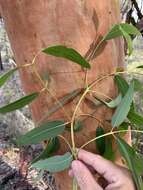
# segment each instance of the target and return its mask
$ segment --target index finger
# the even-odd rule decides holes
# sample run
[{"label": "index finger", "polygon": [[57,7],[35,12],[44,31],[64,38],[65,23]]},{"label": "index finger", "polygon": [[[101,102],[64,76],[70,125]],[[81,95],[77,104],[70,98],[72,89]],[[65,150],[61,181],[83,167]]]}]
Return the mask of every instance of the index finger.
[{"label": "index finger", "polygon": [[84,150],[80,150],[78,154],[78,159],[82,161],[88,165],[92,166],[98,173],[106,179],[109,183],[113,183],[113,182],[119,173],[119,167],[110,161],[105,159],[102,157],[96,154],[91,153]]}]

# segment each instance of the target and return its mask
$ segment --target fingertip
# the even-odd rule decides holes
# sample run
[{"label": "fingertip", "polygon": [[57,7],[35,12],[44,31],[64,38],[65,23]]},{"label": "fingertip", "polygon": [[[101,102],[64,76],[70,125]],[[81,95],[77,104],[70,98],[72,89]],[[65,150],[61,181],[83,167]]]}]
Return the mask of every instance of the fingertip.
[{"label": "fingertip", "polygon": [[74,174],[72,169],[70,169],[68,173],[68,174],[70,177],[74,177]]}]

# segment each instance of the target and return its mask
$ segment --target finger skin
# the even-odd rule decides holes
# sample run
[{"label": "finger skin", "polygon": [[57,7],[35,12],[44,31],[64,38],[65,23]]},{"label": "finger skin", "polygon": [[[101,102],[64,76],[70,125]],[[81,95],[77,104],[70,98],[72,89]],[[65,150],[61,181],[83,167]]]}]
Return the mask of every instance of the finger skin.
[{"label": "finger skin", "polygon": [[104,189],[107,190],[125,190],[129,189],[130,190],[134,190],[136,189],[132,177],[131,172],[127,169],[117,165],[110,161],[105,159],[102,157],[98,155],[82,150],[80,150],[78,154],[78,159],[85,163],[86,164],[92,166],[97,172],[98,173],[108,181],[108,186]]},{"label": "finger skin", "polygon": [[84,163],[89,165],[93,167],[97,172],[98,173],[106,179],[109,183],[113,183],[118,180],[119,176],[118,174],[120,173],[119,170],[118,166],[117,166],[113,163],[111,161],[107,160],[100,156],[86,151],[84,150],[80,150],[78,154],[78,159],[84,162]]},{"label": "finger skin", "polygon": [[103,190],[97,183],[92,175],[88,169],[82,162],[78,161],[73,161],[71,166],[74,176],[76,179],[79,186],[81,190]]}]

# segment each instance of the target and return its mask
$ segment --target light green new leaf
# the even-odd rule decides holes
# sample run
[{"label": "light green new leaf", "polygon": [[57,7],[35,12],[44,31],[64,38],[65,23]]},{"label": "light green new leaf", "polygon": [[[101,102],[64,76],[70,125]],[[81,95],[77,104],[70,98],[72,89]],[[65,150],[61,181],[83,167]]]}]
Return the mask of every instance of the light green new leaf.
[{"label": "light green new leaf", "polygon": [[31,164],[32,162],[32,164],[40,160],[46,159],[47,158],[53,155],[53,153],[55,153],[58,149],[59,151],[60,146],[60,142],[58,138],[56,137],[51,139],[50,139],[46,147],[40,155],[33,160],[32,160]]},{"label": "light green new leaf", "polygon": [[56,46],[49,47],[41,51],[47,54],[52,55],[58,57],[65,58],[80,65],[82,67],[84,67],[89,69],[90,68],[90,64],[75,50],[71,48],[65,47],[67,46],[58,45]]},{"label": "light green new leaf", "polygon": [[22,98],[3,107],[0,108],[0,113],[3,114],[14,111],[23,107],[27,105],[32,102],[32,101],[38,97],[39,93],[38,92],[34,92],[36,93],[33,93],[27,96],[25,96]]},{"label": "light green new leaf", "polygon": [[131,171],[135,182],[138,190],[142,190],[141,171],[142,173],[143,169],[143,160],[141,160],[141,159],[136,153],[132,147],[127,144],[124,140],[118,137],[117,139],[117,143],[119,148],[119,150],[121,154],[125,160],[128,166]]},{"label": "light green new leaf", "polygon": [[60,156],[58,155],[59,156],[54,156],[44,160],[41,160],[33,164],[32,167],[38,169],[43,170],[43,169],[53,173],[55,172],[59,172],[64,170],[70,167],[71,161],[72,163],[73,158],[72,154],[69,152],[68,152],[65,154]]},{"label": "light green new leaf", "polygon": [[123,98],[116,110],[112,118],[112,124],[113,128],[119,126],[126,118],[129,112],[131,104],[133,100],[134,88],[134,83],[130,83],[132,84],[130,85],[128,90],[126,94]]},{"label": "light green new leaf", "polygon": [[64,121],[52,121],[45,123],[38,127],[33,129],[24,135],[18,138],[17,140],[17,144],[22,145],[32,144],[36,144],[40,142],[46,140],[50,140],[48,139],[53,138],[60,134],[64,131],[65,127]]},{"label": "light green new leaf", "polygon": [[15,68],[11,70],[1,76],[0,77],[0,88],[10,77],[17,69],[18,68]]}]

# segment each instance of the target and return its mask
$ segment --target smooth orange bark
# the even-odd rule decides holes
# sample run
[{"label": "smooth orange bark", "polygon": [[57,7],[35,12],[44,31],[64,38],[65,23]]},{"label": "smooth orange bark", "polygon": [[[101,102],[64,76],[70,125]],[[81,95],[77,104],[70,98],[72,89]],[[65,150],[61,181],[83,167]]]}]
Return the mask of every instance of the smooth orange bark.
[{"label": "smooth orange bark", "polygon": [[[31,63],[35,55],[43,48],[53,45],[62,44],[74,48],[84,56],[89,50],[93,50],[97,38],[106,34],[113,24],[120,22],[119,4],[117,0],[105,0],[101,1],[93,0],[29,0],[0,0],[1,12],[5,21],[6,27],[15,57],[17,65],[22,65]],[[85,83],[85,71],[79,66],[66,60],[44,55],[42,52],[36,59],[37,69],[40,75],[44,79],[49,79],[48,87],[54,96],[58,99],[70,92],[78,88],[83,88]],[[100,54],[90,62],[92,68],[88,73],[88,83],[90,83],[103,75],[111,73],[118,67],[123,65],[123,48],[121,39],[110,40]],[[42,93],[38,99],[32,103],[31,108],[33,119],[36,123],[43,118],[43,115],[55,104],[55,99],[48,93]],[[84,101],[78,110],[78,114],[96,113],[92,114],[95,116],[105,124],[105,128],[108,128],[105,120],[111,119],[111,112],[103,106],[94,106],[88,101]],[[21,78],[25,92],[28,93],[41,90],[43,87],[41,83],[37,78],[31,67],[20,70]],[[93,137],[95,137],[95,133],[98,122],[92,118],[86,119],[84,128],[81,132],[76,134],[76,145],[78,147]],[[115,97],[116,93],[114,83],[111,76],[109,79],[103,80],[100,84],[95,86],[93,89],[110,97]],[[62,190],[71,190],[71,182],[66,172],[62,172],[56,175],[57,186]],[[79,95],[76,99],[64,106],[67,114],[71,118],[79,97]],[[61,108],[46,120],[61,119],[69,120]],[[60,153],[67,151],[67,147],[62,143]],[[95,143],[86,148],[89,149],[93,152],[95,152]],[[88,98],[93,99],[94,93],[89,93]],[[70,140],[70,133],[66,132],[64,135]]]}]

